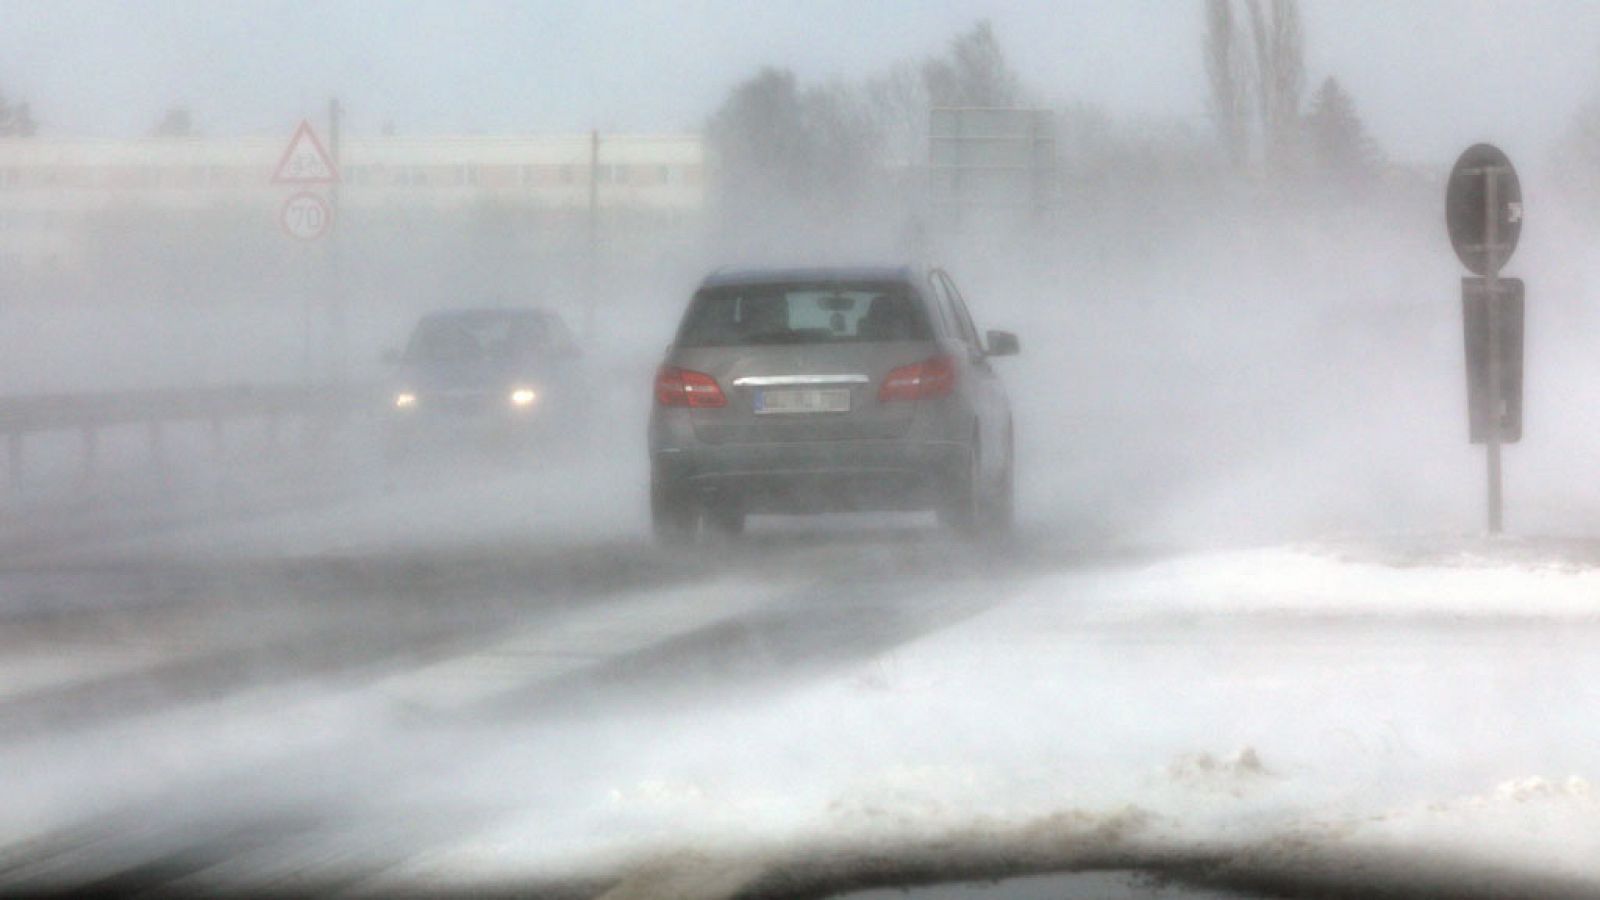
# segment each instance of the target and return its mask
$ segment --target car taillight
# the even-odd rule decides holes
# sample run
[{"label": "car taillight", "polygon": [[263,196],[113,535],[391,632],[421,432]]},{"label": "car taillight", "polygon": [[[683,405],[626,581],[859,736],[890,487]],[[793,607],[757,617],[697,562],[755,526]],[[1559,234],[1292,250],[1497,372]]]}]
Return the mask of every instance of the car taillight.
[{"label": "car taillight", "polygon": [[713,377],[703,373],[671,366],[662,366],[657,373],[655,383],[656,401],[663,406],[682,406],[696,408],[719,408],[727,405],[726,397]]},{"label": "car taillight", "polygon": [[956,365],[950,357],[941,355],[913,364],[896,368],[890,371],[882,383],[878,396],[880,402],[906,401],[947,396],[953,392],[956,380]]}]

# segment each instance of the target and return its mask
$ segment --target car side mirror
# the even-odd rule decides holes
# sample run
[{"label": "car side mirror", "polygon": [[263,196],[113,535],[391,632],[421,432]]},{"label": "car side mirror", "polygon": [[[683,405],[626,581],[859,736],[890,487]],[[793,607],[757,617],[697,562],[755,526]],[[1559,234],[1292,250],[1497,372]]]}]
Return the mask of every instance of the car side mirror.
[{"label": "car side mirror", "polygon": [[986,331],[987,356],[1014,356],[1020,353],[1020,344],[1017,336],[1011,332],[995,330]]},{"label": "car side mirror", "polygon": [[400,351],[392,348],[383,350],[379,358],[382,364],[391,366],[397,365],[401,362],[402,358]]}]

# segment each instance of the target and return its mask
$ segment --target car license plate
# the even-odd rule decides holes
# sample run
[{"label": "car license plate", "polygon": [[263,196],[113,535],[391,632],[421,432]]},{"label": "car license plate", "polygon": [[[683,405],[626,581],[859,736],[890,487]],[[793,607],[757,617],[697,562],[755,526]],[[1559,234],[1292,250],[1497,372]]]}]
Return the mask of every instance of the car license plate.
[{"label": "car license plate", "polygon": [[754,411],[759,414],[848,412],[850,408],[850,389],[761,390],[756,392],[754,398]]}]

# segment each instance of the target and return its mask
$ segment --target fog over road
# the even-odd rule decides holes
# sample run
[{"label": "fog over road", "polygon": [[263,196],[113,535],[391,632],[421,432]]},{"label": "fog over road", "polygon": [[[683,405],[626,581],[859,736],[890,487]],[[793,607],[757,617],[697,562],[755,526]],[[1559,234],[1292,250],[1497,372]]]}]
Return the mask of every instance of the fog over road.
[{"label": "fog over road", "polygon": [[[672,551],[654,549],[624,512],[584,518],[566,534],[491,519],[426,549],[412,542],[401,506],[426,511],[435,527],[452,504],[560,488],[507,474],[174,530],[82,541],[20,558],[0,572],[0,760],[9,798],[0,814],[0,888],[13,892],[80,889],[245,890],[557,888],[582,896],[622,887],[641,859],[715,868],[702,851],[785,858],[827,841],[859,846],[1043,823],[1123,853],[1195,839],[1269,842],[1285,834],[1318,835],[1333,846],[1394,838],[1448,849],[1453,835],[1542,825],[1566,837],[1499,844],[1508,864],[1588,876],[1596,800],[1583,780],[1594,725],[1564,712],[1599,680],[1585,545],[1389,542],[1188,554],[1089,546],[1056,528],[1030,527],[1008,548],[956,543],[920,517],[758,521],[746,539]],[[293,531],[309,546],[341,532],[349,542],[319,552],[284,543]],[[760,884],[760,867],[731,880],[728,894]]]},{"label": "fog over road", "polygon": [[[1193,890],[1318,897],[1600,897],[1600,190],[1600,2],[1292,1],[827,3],[307,2],[0,3],[0,774],[0,896],[523,895],[622,900],[877,900],[849,892],[1067,873],[1148,897]],[[1459,245],[1502,244],[1515,227],[1517,250],[1497,275],[1524,292],[1484,367]],[[1497,369],[1521,438],[1498,450],[1471,442]],[[1479,203],[1451,163],[1480,141],[1505,152]],[[750,512],[835,506],[935,511],[784,517]]]},{"label": "fog over road", "polygon": [[[1004,561],[947,542],[928,527],[892,527],[887,532],[787,529],[677,555],[659,552],[636,534],[559,540],[515,536],[428,552],[409,547],[269,558],[250,554],[257,516],[235,523],[229,552],[180,553],[184,532],[149,535],[131,552],[126,536],[102,551],[75,541],[67,556],[11,566],[0,577],[5,619],[0,718],[5,772],[30,774],[14,783],[0,827],[12,859],[0,877],[12,889],[123,878],[159,885],[193,859],[197,870],[270,846],[277,856],[267,872],[378,870],[442,842],[553,794],[566,809],[583,809],[582,783],[598,778],[629,749],[609,739],[615,729],[648,736],[652,720],[691,721],[698,711],[741,706],[862,664],[905,642],[965,619],[1004,598],[1016,578],[999,576]],[[486,768],[517,748],[573,771],[548,777],[521,770],[509,795],[481,796]],[[467,796],[394,802],[409,791],[432,792],[459,777]],[[308,858],[300,846],[314,832],[319,849]],[[219,538],[230,526],[208,523],[203,530]],[[314,531],[317,513],[297,514]]]},{"label": "fog over road", "polygon": [[[43,488],[11,498],[0,551],[0,893],[43,890],[470,891],[493,887],[594,896],[672,873],[692,880],[681,896],[824,896],[890,861],[928,875],[994,873],[996,859],[1025,869],[1149,866],[1172,875],[1174,861],[1373,874],[1350,856],[1365,849],[1441,860],[1450,890],[1496,883],[1460,860],[1596,886],[1600,828],[1594,704],[1600,552],[1583,524],[1593,488],[1576,476],[1596,433],[1583,418],[1564,420],[1562,440],[1521,447],[1514,467],[1517,528],[1573,538],[1484,541],[1440,532],[1476,521],[1477,460],[1455,426],[1457,323],[1409,305],[1380,319],[1336,305],[1282,305],[1270,291],[1240,298],[1254,330],[1228,331],[1240,310],[1155,289],[1113,317],[1091,303],[994,311],[985,322],[1017,323],[1029,348],[1004,373],[1018,412],[1018,537],[1007,547],[953,541],[927,515],[756,519],[743,539],[659,550],[647,540],[648,465],[642,439],[654,345],[595,352],[600,378],[589,435],[528,458],[436,458],[386,465],[365,419],[315,453],[287,426],[275,446],[249,421],[230,430],[221,460],[211,461],[205,433],[168,435],[179,478],[147,484],[141,432],[107,448],[100,494],[77,500],[70,453],[29,445]],[[1335,362],[1380,352],[1406,364],[1355,370]],[[1561,359],[1586,379],[1594,364],[1574,341]]]}]

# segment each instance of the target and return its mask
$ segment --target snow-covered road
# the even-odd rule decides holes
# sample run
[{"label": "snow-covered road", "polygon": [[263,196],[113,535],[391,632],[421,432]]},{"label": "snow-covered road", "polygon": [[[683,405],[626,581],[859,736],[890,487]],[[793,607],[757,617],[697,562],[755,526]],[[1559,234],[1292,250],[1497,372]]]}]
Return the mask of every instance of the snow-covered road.
[{"label": "snow-covered road", "polygon": [[[632,536],[467,540],[426,553],[394,534],[331,554],[253,542],[258,522],[198,539],[133,542],[0,574],[8,615],[0,661],[0,883],[13,888],[136,881],[174,888],[268,887],[291,875],[320,885],[368,889],[567,885],[598,894],[647,863],[717,874],[701,888],[735,894],[815,850],[1024,836],[1121,852],[1227,847],[1426,850],[1600,886],[1600,632],[1600,572],[1586,543],[1450,540],[1353,542],[1184,554],[1088,553],[1041,531],[1007,555],[958,546],[913,520],[883,529],[760,525],[750,540],[684,557],[660,554]],[[38,599],[52,592],[99,598],[53,614]]]}]

